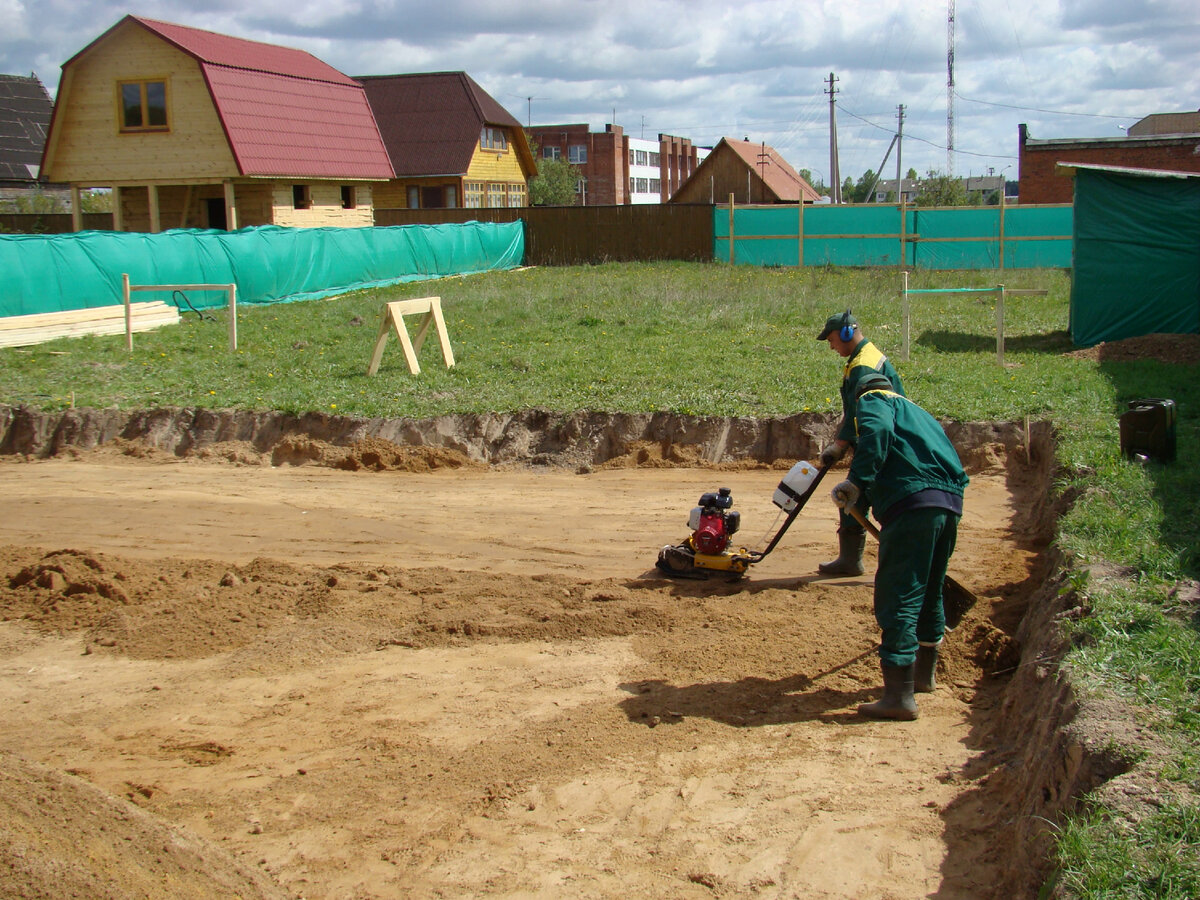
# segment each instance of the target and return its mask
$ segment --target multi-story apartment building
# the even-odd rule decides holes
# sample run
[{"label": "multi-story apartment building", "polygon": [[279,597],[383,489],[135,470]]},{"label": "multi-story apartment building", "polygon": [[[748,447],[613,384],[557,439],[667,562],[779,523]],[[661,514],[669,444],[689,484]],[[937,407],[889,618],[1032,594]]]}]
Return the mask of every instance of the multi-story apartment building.
[{"label": "multi-story apartment building", "polygon": [[694,172],[709,151],[694,146],[689,139],[660,133],[657,140],[634,138],[625,134],[622,126],[609,124],[603,132],[591,132],[586,124],[539,125],[527,128],[536,146],[539,157],[564,160],[579,167],[581,177],[577,188],[577,205],[618,205],[666,202],[674,191]]}]

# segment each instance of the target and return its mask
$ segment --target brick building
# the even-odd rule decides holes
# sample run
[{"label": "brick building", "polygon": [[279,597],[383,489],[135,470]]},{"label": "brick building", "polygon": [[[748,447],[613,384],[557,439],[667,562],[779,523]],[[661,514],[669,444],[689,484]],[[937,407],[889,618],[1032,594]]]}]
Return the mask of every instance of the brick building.
[{"label": "brick building", "polygon": [[1126,137],[1035,140],[1029,136],[1026,124],[1019,125],[1019,200],[1023,204],[1072,203],[1073,181],[1054,169],[1059,162],[1183,172],[1200,172],[1200,128],[1190,114],[1170,114],[1172,125],[1194,128],[1190,133],[1157,133],[1156,129],[1164,124],[1165,118],[1159,115],[1149,116],[1130,128]]},{"label": "brick building", "polygon": [[538,155],[543,158],[562,159],[579,167],[581,174],[576,204],[589,206],[664,203],[699,165],[707,151],[693,146],[689,139],[660,133],[657,140],[634,138],[625,134],[622,126],[608,124],[603,132],[591,132],[586,124],[532,126],[526,129],[536,144]]}]

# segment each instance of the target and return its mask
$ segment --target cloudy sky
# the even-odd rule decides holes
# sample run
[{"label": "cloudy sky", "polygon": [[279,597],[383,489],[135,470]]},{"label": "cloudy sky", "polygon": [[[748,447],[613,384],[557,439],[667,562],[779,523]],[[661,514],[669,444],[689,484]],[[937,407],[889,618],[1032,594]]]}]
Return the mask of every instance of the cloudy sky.
[{"label": "cloudy sky", "polygon": [[[588,123],[597,130],[614,121],[636,138],[671,133],[711,147],[723,136],[763,141],[818,180],[830,180],[828,76],[835,74],[840,172],[857,180],[866,169],[879,170],[896,130],[898,105],[905,105],[901,164],[908,170],[1016,176],[1018,123],[1027,123],[1034,138],[1115,137],[1146,114],[1200,109],[1200,1],[1186,0],[957,0],[954,18],[954,103],[948,103],[949,2],[940,0],[440,0],[173,0],[127,5],[107,0],[0,0],[0,74],[37,74],[54,95],[63,62],[128,13],[307,50],[349,75],[464,70],[524,124]],[[954,121],[954,154],[948,154],[950,108]],[[881,171],[895,176],[895,149]]]}]

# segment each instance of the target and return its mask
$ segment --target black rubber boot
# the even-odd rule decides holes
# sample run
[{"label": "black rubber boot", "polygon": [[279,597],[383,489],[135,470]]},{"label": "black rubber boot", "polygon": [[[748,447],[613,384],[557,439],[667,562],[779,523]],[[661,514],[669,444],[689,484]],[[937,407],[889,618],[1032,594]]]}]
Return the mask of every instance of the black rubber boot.
[{"label": "black rubber boot", "polygon": [[929,693],[934,691],[936,687],[936,671],[939,649],[937,645],[932,646],[920,645],[917,651],[914,670],[914,692]]},{"label": "black rubber boot", "polygon": [[881,664],[884,683],[884,694],[881,700],[871,703],[861,704],[858,708],[859,713],[870,718],[911,721],[918,718],[918,710],[914,696],[914,664],[904,667],[898,667]]},{"label": "black rubber boot", "polygon": [[855,576],[864,574],[864,569],[862,560],[865,544],[865,531],[851,532],[844,528],[839,528],[838,532],[839,546],[839,554],[838,558],[829,562],[820,563],[818,567],[819,573],[826,575],[845,576]]}]

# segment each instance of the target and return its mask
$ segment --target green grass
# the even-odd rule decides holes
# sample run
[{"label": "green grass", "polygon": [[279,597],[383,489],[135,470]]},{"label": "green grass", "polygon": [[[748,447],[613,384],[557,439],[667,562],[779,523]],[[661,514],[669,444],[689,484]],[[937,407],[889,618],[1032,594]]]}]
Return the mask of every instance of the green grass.
[{"label": "green grass", "polygon": [[[74,339],[0,352],[0,402],[49,410],[78,406],[136,408],[167,406],[330,412],[354,416],[415,417],[529,408],[769,417],[805,411],[838,412],[841,360],[814,337],[827,315],[851,306],[870,337],[897,362],[910,395],[936,415],[962,421],[1045,419],[1055,424],[1062,469],[1057,487],[1075,499],[1056,537],[1091,615],[1081,621],[1068,664],[1085,685],[1124,696],[1175,752],[1152,773],[1185,791],[1200,788],[1200,643],[1196,614],[1170,590],[1180,579],[1200,577],[1200,436],[1197,368],[1149,361],[1115,363],[1068,356],[1068,274],[1058,271],[916,272],[909,288],[1006,287],[1045,289],[1048,295],[1012,297],[1006,305],[1006,366],[997,365],[993,294],[912,295],[911,356],[901,361],[899,277],[893,270],[734,268],[718,264],[658,263],[534,269],[362,292],[322,301],[240,308],[238,352],[227,352],[224,314],[211,310],[212,321],[188,313],[182,325],[135,336],[132,354],[121,336]],[[1188,800],[1132,834],[1104,807],[1067,824],[1059,845],[1062,882],[1088,897],[1194,896],[1197,804]],[[365,376],[384,301],[441,295],[457,365],[447,370],[432,338],[425,343],[419,376],[409,375],[396,339],[391,338],[378,375]],[[1176,464],[1138,466],[1119,456],[1118,419],[1128,399],[1170,396],[1179,406]],[[1101,562],[1128,569],[1128,577],[1087,581],[1086,566]],[[1190,863],[1171,869],[1168,848],[1190,852]]]}]

